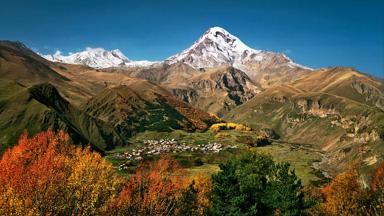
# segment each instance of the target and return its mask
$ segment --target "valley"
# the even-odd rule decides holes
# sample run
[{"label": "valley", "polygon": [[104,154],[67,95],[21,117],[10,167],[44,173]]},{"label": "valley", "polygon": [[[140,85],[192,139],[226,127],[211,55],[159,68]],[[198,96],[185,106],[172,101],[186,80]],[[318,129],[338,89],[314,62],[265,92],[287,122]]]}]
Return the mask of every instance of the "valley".
[{"label": "valley", "polygon": [[277,161],[289,162],[305,185],[320,185],[348,168],[351,163],[357,163],[362,173],[363,181],[369,182],[371,172],[384,160],[384,81],[347,67],[341,67],[314,69],[298,64],[282,53],[252,49],[221,27],[214,27],[209,29],[189,48],[163,61],[131,61],[118,50],[107,51],[101,48],[91,48],[66,56],[57,53],[53,55],[38,55],[20,42],[0,41],[0,153],[17,143],[24,130],[30,135],[49,129],[66,131],[75,143],[84,146],[88,145],[105,156],[122,175],[131,175],[139,161],[156,159],[163,154],[169,154],[192,173],[215,173],[228,157],[246,152],[257,152],[270,155]]},{"label": "valley", "polygon": [[[324,152],[307,144],[290,143],[280,140],[274,140],[270,143],[256,145],[257,136],[257,132],[231,131],[223,131],[216,134],[210,131],[202,133],[189,133],[182,131],[174,131],[170,133],[166,132],[147,132],[138,134],[130,139],[131,146],[124,148],[118,148],[107,153],[106,159],[111,161],[123,175],[128,175],[133,173],[138,163],[142,160],[153,160],[160,157],[160,152],[169,154],[176,159],[193,175],[211,175],[219,170],[219,164],[224,162],[227,158],[251,151],[260,153],[270,155],[278,161],[290,163],[297,174],[302,180],[304,185],[321,185],[329,181],[327,173],[322,173],[317,164],[321,162]],[[170,149],[170,144],[175,146]]]},{"label": "valley", "polygon": [[128,0],[1,0],[0,13],[0,216],[384,216],[384,1],[372,0],[335,1],[277,0],[272,1],[258,0],[182,0]]}]

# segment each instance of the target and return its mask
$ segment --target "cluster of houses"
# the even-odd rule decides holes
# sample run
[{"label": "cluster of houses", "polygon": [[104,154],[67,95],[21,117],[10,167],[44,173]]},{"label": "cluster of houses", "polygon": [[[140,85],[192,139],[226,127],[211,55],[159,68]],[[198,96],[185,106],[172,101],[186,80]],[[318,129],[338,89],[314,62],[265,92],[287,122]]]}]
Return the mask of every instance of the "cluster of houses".
[{"label": "cluster of houses", "polygon": [[[135,148],[130,151],[128,151],[121,153],[115,153],[114,157],[117,159],[124,160],[132,161],[133,160],[137,161],[141,160],[145,157],[149,157],[166,153],[174,153],[190,151],[188,152],[211,153],[217,153],[224,149],[224,145],[214,142],[215,143],[208,142],[207,144],[189,145],[182,143],[177,142],[175,139],[161,139],[159,140],[143,140],[143,146]],[[120,171],[128,168],[128,166],[124,163],[119,166]]]}]

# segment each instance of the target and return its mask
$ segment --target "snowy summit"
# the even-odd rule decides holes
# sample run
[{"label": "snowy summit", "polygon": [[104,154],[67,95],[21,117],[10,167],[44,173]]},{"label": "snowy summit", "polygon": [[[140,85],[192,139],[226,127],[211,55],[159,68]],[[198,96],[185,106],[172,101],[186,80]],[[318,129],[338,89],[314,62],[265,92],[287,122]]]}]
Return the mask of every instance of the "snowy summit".
[{"label": "snowy summit", "polygon": [[[215,66],[232,64],[240,57],[244,54],[257,54],[261,52],[260,50],[256,50],[252,49],[246,45],[238,38],[234,36],[221,27],[212,27],[207,31],[189,48],[180,53],[173,56],[166,60],[170,63],[183,62],[195,68],[215,67]],[[263,59],[260,56],[259,60]]]},{"label": "snowy summit", "polygon": [[49,55],[41,55],[46,59],[54,62],[58,62],[70,64],[77,64],[86,65],[90,67],[96,68],[100,68],[121,67],[123,66],[132,67],[149,66],[158,62],[142,61],[132,61],[127,58],[121,51],[117,49],[109,51],[102,48],[87,48],[83,51],[75,53],[71,53],[67,56],[63,55],[58,50],[55,54]]},{"label": "snowy summit", "polygon": [[[237,37],[220,27],[212,27],[205,32],[190,48],[186,49],[180,53],[170,57],[164,61],[167,64],[184,63],[196,69],[205,68],[211,68],[221,66],[232,66],[249,73],[257,68],[275,68],[282,67],[311,69],[295,63],[288,57],[281,53],[253,49],[246,45]],[[86,50],[64,56],[58,51],[52,55],[41,55],[45,58],[51,61],[72,64],[81,64],[96,68],[125,67],[150,67],[163,62],[139,61],[131,61],[118,49],[109,51],[99,48],[86,48]]]},{"label": "snowy summit", "polygon": [[276,62],[285,64],[290,67],[299,67],[309,69],[297,64],[283,54],[253,49],[245,44],[237,37],[220,27],[212,27],[207,31],[189,48],[165,60],[169,64],[180,62],[187,64],[194,68],[209,68],[226,65],[233,66],[246,71],[247,64],[252,63],[256,63],[260,64],[267,63]]}]

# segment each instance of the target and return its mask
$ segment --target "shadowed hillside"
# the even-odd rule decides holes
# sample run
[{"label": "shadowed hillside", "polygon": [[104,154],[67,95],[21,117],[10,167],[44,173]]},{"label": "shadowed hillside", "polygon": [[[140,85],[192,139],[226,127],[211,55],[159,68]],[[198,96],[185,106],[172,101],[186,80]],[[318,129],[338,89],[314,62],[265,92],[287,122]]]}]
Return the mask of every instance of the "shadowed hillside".
[{"label": "shadowed hillside", "polygon": [[[27,89],[16,82],[1,80],[1,90],[3,93],[0,99],[0,111],[1,115],[0,120],[1,141],[6,147],[14,143],[22,133],[24,129],[28,131],[28,133],[33,134],[51,128],[55,130],[62,129],[68,132],[74,141],[82,143],[83,145],[92,144],[96,149],[101,151],[109,149],[116,145],[122,145],[124,142],[112,127],[76,108],[63,98],[59,94],[55,87],[50,84],[41,84],[35,85]],[[12,88],[12,91],[7,90]]]}]

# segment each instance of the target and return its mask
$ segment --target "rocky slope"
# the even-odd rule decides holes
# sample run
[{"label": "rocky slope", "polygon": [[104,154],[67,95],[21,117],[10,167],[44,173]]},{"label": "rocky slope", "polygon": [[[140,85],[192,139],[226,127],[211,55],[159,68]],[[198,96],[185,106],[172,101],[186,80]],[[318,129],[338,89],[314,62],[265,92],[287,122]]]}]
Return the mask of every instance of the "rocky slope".
[{"label": "rocky slope", "polygon": [[[272,128],[287,142],[310,144],[324,151],[327,158],[321,164],[322,168],[328,170],[332,175],[346,168],[354,159],[367,169],[371,169],[382,160],[382,146],[384,142],[384,113],[378,105],[382,99],[383,92],[381,91],[383,83],[378,80],[360,73],[350,68],[332,68],[317,71],[290,84],[272,87],[259,94],[244,104],[230,111],[225,119],[242,123],[258,128]],[[371,89],[368,95],[356,88],[356,79],[367,89]],[[365,161],[373,157],[378,159],[373,163],[367,164]]]},{"label": "rocky slope", "polygon": [[251,98],[262,89],[250,79],[247,74],[242,71],[229,66],[225,66],[214,68],[210,68],[198,71],[183,63],[171,64],[173,65],[163,64],[161,66],[138,70],[127,70],[111,71],[115,74],[122,73],[132,77],[137,77],[145,79],[160,85],[182,100],[191,104],[207,112],[221,116],[228,111]]}]

